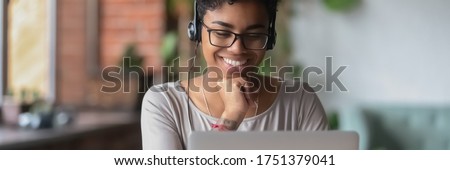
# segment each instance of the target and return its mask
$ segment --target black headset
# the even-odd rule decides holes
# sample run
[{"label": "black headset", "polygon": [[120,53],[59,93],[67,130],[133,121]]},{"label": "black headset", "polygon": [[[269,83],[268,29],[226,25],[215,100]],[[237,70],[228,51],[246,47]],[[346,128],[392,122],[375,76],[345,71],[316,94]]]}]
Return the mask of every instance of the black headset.
[{"label": "black headset", "polygon": [[[277,34],[275,28],[276,15],[277,9],[276,11],[277,1],[279,0],[268,0],[272,2],[270,5],[274,9],[270,9],[270,20],[268,33],[269,35],[268,42],[266,48],[266,50],[272,50],[274,47],[276,42],[276,38]],[[193,19],[188,25],[188,36],[191,41],[197,42],[197,43],[201,41],[201,24],[199,19],[198,18],[197,4],[197,0],[195,0],[194,3],[194,15]]]}]

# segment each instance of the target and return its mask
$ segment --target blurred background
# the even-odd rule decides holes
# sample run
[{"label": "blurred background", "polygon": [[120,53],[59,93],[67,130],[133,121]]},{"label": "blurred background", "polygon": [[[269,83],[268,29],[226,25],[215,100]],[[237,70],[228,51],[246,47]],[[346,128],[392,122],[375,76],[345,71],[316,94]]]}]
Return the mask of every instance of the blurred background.
[{"label": "blurred background", "polygon": [[[144,92],[153,84],[182,79],[183,75],[170,75],[161,66],[172,66],[178,56],[183,66],[193,54],[193,45],[186,36],[186,27],[192,16],[193,0],[2,0],[0,6],[1,20],[1,85],[0,149],[141,149],[139,120],[140,106]],[[331,129],[358,131],[360,138],[360,149],[450,149],[450,66],[450,24],[447,20],[450,16],[450,1],[442,0],[285,0],[280,4],[277,21],[277,43],[275,49],[266,55],[275,66],[293,66],[294,71],[290,76],[302,76],[307,67],[319,67],[324,74],[310,74],[307,81],[311,86],[320,85],[327,86],[317,91],[329,117]],[[334,73],[345,88],[339,88],[336,81],[332,84],[329,77]],[[265,74],[267,66],[262,63],[261,68]],[[326,57],[331,57],[331,64],[326,62]]]}]

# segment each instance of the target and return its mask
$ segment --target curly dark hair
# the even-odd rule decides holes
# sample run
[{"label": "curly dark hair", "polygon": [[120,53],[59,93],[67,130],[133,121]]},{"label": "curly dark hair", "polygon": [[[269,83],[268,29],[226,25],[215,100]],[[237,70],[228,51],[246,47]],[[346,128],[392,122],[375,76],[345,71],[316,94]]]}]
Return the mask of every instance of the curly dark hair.
[{"label": "curly dark hair", "polygon": [[[214,10],[218,8],[224,3],[226,2],[231,5],[232,4],[240,0],[197,0],[197,5],[198,19],[201,20],[202,20],[207,10]],[[253,0],[262,3],[266,8],[269,15],[267,16],[272,17],[271,14],[275,14],[277,10],[278,0]],[[270,20],[272,19],[270,18],[269,18]]]}]

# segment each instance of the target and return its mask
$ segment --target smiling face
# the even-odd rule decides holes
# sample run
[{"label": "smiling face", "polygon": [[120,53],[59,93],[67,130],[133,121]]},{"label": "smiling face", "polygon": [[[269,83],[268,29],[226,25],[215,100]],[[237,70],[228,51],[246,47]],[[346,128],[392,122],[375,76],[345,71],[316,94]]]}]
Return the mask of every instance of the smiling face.
[{"label": "smiling face", "polygon": [[[239,1],[231,5],[227,3],[223,3],[222,6],[212,11],[208,9],[203,19],[202,38],[202,49],[208,67],[214,67],[214,70],[220,71],[219,77],[234,77],[244,75],[243,68],[251,66],[258,66],[263,59],[266,51],[265,49],[259,50],[250,50],[244,47],[244,43],[242,37],[237,38],[235,42],[229,47],[219,47],[215,46],[210,43],[210,35],[218,37],[225,36],[221,33],[227,33],[226,36],[233,36],[231,33],[250,35],[245,38],[247,47],[253,36],[254,35],[268,34],[268,30],[269,20],[267,11],[263,4],[256,1]],[[208,30],[223,30],[224,32],[213,33],[209,34]]]}]

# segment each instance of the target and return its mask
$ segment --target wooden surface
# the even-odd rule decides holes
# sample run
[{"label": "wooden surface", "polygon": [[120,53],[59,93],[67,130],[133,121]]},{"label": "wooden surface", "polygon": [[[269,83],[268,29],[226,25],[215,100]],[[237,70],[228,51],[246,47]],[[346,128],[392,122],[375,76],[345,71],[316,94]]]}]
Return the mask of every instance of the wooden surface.
[{"label": "wooden surface", "polygon": [[32,150],[36,149],[41,150],[49,150],[53,149],[64,150],[81,150],[85,149],[102,150],[110,150],[108,149],[121,150],[125,149],[128,150],[141,149],[141,142],[140,125],[138,115],[133,113],[111,113],[89,112],[85,112],[75,115],[73,123],[65,127],[61,127],[48,129],[27,129],[15,127],[0,126],[0,149],[21,149]]}]

